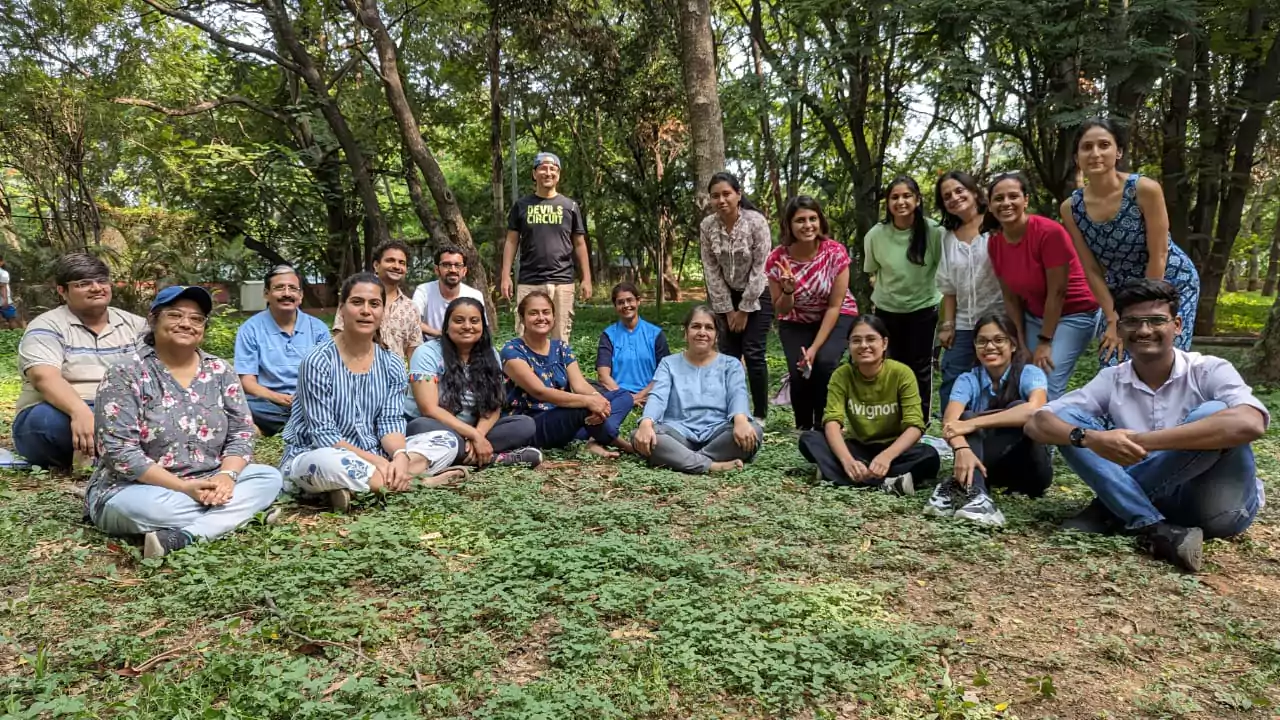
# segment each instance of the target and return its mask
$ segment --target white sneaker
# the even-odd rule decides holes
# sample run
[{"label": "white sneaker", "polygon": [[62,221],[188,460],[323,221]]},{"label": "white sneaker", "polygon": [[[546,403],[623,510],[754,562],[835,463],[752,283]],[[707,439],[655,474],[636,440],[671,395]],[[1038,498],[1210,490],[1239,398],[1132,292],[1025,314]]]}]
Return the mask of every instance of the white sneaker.
[{"label": "white sneaker", "polygon": [[901,475],[885,478],[882,487],[883,491],[887,493],[902,496],[914,494],[915,490],[912,473],[908,472]]},{"label": "white sneaker", "polygon": [[923,510],[924,514],[939,517],[952,517],[956,512],[953,498],[959,494],[959,489],[954,479],[949,479],[938,484]]},{"label": "white sneaker", "polygon": [[1005,519],[1001,511],[997,509],[990,497],[985,492],[976,492],[965,505],[954,513],[954,518],[972,521],[985,526],[1000,527],[1005,524]]}]

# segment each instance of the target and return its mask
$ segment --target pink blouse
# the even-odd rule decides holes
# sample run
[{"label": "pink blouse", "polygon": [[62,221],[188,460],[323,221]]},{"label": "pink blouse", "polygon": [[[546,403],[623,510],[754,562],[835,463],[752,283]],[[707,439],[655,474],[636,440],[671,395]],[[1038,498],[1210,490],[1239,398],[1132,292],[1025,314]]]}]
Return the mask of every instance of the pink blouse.
[{"label": "pink blouse", "polygon": [[[829,305],[829,300],[836,277],[850,266],[851,262],[847,249],[841,244],[831,239],[823,239],[813,257],[805,261],[799,261],[791,257],[788,246],[780,246],[774,249],[767,258],[765,265],[766,277],[779,282],[782,277],[782,262],[789,265],[796,287],[791,311],[778,317],[779,320],[802,323],[820,322]],[[855,297],[847,288],[840,310],[841,315],[858,315]]]}]

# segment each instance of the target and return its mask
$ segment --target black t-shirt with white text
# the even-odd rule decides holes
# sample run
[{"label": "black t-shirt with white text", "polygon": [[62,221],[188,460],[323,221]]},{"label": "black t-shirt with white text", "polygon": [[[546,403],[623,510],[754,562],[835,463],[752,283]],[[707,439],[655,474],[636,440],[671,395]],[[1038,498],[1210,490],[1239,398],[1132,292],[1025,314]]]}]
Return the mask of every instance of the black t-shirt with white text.
[{"label": "black t-shirt with white text", "polygon": [[508,218],[508,229],[519,234],[520,244],[518,284],[573,284],[575,277],[573,250],[573,235],[586,235],[584,220],[576,202],[563,194],[547,199],[534,194],[520,199],[512,208]]}]

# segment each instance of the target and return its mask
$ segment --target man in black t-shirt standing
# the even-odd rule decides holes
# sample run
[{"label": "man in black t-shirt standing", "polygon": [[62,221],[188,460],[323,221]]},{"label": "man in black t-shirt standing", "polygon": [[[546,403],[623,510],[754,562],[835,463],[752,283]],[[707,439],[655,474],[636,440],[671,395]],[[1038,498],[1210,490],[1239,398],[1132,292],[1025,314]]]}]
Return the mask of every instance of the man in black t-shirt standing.
[{"label": "man in black t-shirt standing", "polygon": [[[520,265],[515,297],[517,304],[532,291],[540,289],[550,293],[555,307],[552,337],[569,342],[573,323],[575,264],[581,275],[581,295],[584,302],[592,296],[592,283],[583,216],[575,201],[556,192],[560,174],[560,160],[554,153],[542,152],[536,156],[533,171],[536,192],[521,199],[511,208],[503,255],[500,286],[502,298],[512,298],[511,271],[517,244],[520,252]],[[517,311],[515,330],[518,335],[522,333],[522,324]]]}]

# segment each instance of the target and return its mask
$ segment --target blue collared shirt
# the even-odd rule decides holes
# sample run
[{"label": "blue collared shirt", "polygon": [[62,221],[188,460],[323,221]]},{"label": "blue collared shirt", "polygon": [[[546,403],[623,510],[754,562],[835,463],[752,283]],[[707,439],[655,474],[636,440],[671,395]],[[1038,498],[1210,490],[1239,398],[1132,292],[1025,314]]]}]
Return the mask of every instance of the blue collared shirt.
[{"label": "blue collared shirt", "polygon": [[330,330],[325,322],[298,310],[293,333],[288,335],[277,325],[269,310],[264,310],[248,319],[237,332],[234,358],[235,372],[239,375],[256,375],[259,383],[268,390],[292,395],[296,393],[299,364],[313,349],[331,339]]},{"label": "blue collared shirt", "polygon": [[[966,410],[976,413],[985,412],[997,395],[997,389],[985,367],[979,366],[957,377],[948,401],[964,403]],[[1047,390],[1047,376],[1038,366],[1028,364],[1024,366],[1019,381],[1019,395],[1022,400],[1028,400],[1031,393],[1036,390]],[[1000,378],[1001,387],[1007,380],[1013,366],[1008,366]]]}]

